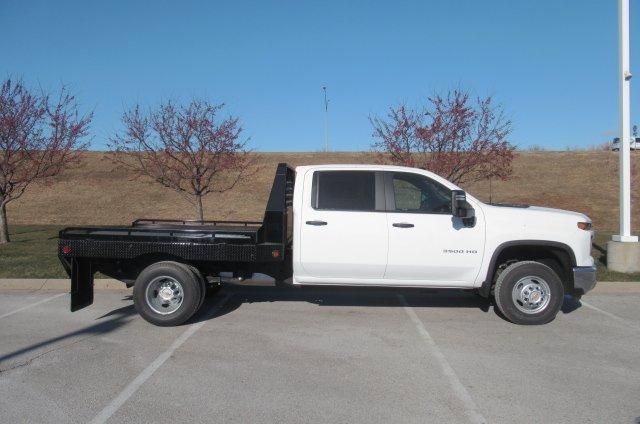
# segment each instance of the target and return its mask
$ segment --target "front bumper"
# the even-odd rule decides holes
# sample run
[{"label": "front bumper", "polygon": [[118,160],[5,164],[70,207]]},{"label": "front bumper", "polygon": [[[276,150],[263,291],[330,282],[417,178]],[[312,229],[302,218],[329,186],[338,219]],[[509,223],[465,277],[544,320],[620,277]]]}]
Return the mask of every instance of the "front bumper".
[{"label": "front bumper", "polygon": [[573,271],[574,289],[575,294],[581,295],[586,293],[595,287],[596,283],[596,266],[582,266],[580,267],[573,267]]}]

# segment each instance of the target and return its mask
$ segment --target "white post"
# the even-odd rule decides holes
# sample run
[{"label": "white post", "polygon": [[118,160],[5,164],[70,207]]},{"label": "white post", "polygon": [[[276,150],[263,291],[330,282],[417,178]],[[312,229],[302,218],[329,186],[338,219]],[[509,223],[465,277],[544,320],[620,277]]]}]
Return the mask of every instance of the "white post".
[{"label": "white post", "polygon": [[629,42],[629,0],[619,0],[619,48],[620,66],[619,70],[620,86],[620,138],[619,161],[620,189],[620,233],[612,237],[613,241],[626,242],[637,242],[639,238],[631,235],[630,157],[630,83],[631,75],[629,67],[630,63]]}]

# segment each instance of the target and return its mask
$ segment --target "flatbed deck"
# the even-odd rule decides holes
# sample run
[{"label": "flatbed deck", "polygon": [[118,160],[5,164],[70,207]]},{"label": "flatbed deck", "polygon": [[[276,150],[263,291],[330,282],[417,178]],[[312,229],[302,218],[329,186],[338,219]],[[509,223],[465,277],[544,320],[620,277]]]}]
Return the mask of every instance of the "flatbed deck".
[{"label": "flatbed deck", "polygon": [[294,180],[294,170],[283,163],[278,165],[271,192],[262,221],[202,221],[151,219],[138,219],[129,226],[85,226],[64,228],[59,234],[59,257],[65,269],[71,278],[71,310],[78,310],[93,302],[93,276],[97,271],[131,285],[142,270],[152,264],[164,261],[173,261],[188,264],[195,267],[205,276],[215,276],[222,272],[233,272],[239,279],[258,271],[282,280],[291,273],[291,258],[290,254],[292,238],[291,210]]}]

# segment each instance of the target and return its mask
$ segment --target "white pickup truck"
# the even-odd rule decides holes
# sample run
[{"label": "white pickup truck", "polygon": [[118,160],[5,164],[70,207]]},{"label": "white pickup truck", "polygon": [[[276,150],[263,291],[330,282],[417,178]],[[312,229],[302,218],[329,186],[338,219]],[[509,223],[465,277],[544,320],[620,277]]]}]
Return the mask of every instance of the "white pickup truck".
[{"label": "white pickup truck", "polygon": [[81,309],[93,302],[93,274],[98,271],[134,286],[134,302],[139,313],[150,322],[160,325],[177,325],[189,319],[201,306],[208,286],[224,282],[220,274],[231,273],[240,282],[257,272],[273,276],[277,284],[308,285],[412,287],[476,290],[480,296],[493,296],[496,305],[506,318],[517,324],[542,324],[552,321],[562,306],[564,294],[582,295],[594,287],[596,271],[591,253],[591,220],[581,213],[521,205],[489,205],[478,200],[443,178],[424,170],[404,167],[375,165],[328,165],[291,167],[279,164],[262,222],[226,221],[181,221],[142,219],[127,227],[72,227],[61,231],[58,254],[72,281],[72,310]]}]

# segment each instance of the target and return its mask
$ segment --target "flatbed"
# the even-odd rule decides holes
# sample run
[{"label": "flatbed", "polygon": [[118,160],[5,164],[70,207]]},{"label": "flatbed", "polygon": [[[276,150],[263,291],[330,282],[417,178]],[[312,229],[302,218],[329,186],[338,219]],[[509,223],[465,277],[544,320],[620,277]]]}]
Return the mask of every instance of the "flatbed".
[{"label": "flatbed", "polygon": [[263,221],[194,221],[184,220],[138,219],[129,226],[114,226],[68,227],[59,232],[59,257],[66,271],[71,278],[71,310],[76,311],[93,303],[93,275],[98,272],[122,281],[131,286],[141,271],[148,266],[161,260],[171,260],[190,264],[195,267],[204,275],[215,275],[233,268],[234,275],[240,279],[248,278],[255,272],[267,274],[279,280],[287,278],[291,271],[289,254],[291,250],[291,202],[294,180],[293,170],[285,164],[279,164],[265,212]]}]

